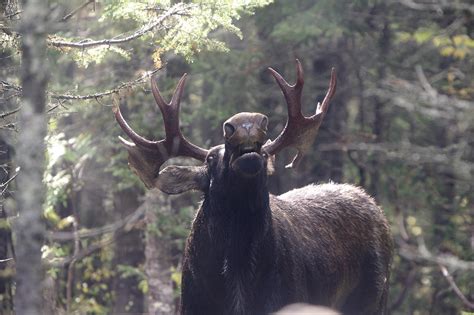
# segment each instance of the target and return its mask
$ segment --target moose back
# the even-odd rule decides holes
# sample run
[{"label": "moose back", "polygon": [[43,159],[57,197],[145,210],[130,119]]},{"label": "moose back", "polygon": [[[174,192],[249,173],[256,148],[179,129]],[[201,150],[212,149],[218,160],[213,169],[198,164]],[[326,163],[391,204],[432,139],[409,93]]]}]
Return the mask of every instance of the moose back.
[{"label": "moose back", "polygon": [[[166,135],[164,140],[151,141],[135,133],[125,121],[118,107],[113,111],[119,124],[133,142],[121,139],[129,153],[129,164],[149,189],[155,187],[170,195],[190,190],[201,190],[205,199],[195,217],[184,253],[180,313],[185,314],[266,314],[276,311],[288,304],[299,302],[329,306],[348,314],[385,314],[387,300],[389,272],[392,254],[392,243],[388,224],[382,211],[364,191],[351,185],[330,183],[321,185],[311,185],[276,196],[269,194],[267,186],[267,175],[271,168],[272,157],[286,147],[295,147],[298,153],[288,167],[296,167],[305,153],[312,145],[336,88],[336,74],[332,71],[328,91],[322,103],[318,104],[314,115],[305,118],[301,111],[301,94],[303,86],[303,71],[300,63],[297,59],[297,79],[294,85],[289,85],[277,71],[269,69],[282,91],[288,106],[288,120],[281,134],[273,141],[267,141],[267,117],[259,113],[238,113],[223,123],[224,143],[208,150],[193,145],[182,135],[179,124],[179,107],[186,75],[181,78],[170,102],[165,102],[152,78],[152,92],[163,117]],[[169,166],[160,171],[162,163],[174,156],[190,157],[204,162],[201,166]]]}]

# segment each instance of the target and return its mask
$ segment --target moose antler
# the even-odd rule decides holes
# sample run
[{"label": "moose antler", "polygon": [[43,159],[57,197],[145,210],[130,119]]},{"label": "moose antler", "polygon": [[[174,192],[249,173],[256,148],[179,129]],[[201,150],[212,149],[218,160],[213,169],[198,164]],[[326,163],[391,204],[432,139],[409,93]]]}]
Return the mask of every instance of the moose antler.
[{"label": "moose antler", "polygon": [[287,103],[288,111],[288,117],[287,122],[283,130],[275,140],[266,144],[263,149],[270,155],[275,155],[283,149],[290,146],[295,147],[298,151],[291,163],[285,167],[289,168],[297,167],[303,156],[309,149],[313,143],[323,119],[329,107],[329,103],[336,90],[336,76],[335,69],[332,67],[330,83],[328,90],[322,104],[318,103],[315,114],[309,117],[305,117],[302,113],[301,108],[301,99],[304,82],[303,75],[303,70],[300,61],[296,58],[297,79],[295,85],[290,85],[278,72],[271,68],[268,68],[280,87]]},{"label": "moose antler", "polygon": [[130,138],[134,142],[130,142],[120,137],[120,139],[126,147],[129,153],[129,165],[139,176],[148,188],[154,187],[162,164],[172,157],[181,156],[191,157],[201,161],[205,160],[208,150],[203,149],[189,142],[182,134],[180,129],[179,114],[180,102],[183,91],[186,78],[186,74],[184,74],[178,83],[170,102],[166,103],[161,95],[154,78],[151,79],[152,92],[155,100],[162,114],[165,127],[165,139],[157,141],[151,141],[137,134],[127,123],[124,119],[118,106],[114,107],[115,118],[122,129]]}]

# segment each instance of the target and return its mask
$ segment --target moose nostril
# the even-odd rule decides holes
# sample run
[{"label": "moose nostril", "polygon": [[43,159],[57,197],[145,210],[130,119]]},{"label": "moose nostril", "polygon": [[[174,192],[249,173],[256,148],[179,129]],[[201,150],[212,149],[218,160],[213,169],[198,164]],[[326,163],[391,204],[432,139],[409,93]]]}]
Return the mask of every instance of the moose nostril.
[{"label": "moose nostril", "polygon": [[224,136],[225,138],[229,138],[235,131],[235,128],[229,123],[225,123],[224,126]]}]

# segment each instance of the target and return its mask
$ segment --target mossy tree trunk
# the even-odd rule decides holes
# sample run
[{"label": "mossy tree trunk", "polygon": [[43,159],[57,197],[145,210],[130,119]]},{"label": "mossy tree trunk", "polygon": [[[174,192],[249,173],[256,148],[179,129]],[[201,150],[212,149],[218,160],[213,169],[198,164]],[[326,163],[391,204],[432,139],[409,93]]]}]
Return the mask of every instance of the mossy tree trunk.
[{"label": "mossy tree trunk", "polygon": [[47,128],[47,123],[45,110],[46,100],[46,89],[48,81],[48,68],[46,60],[46,44],[49,10],[48,1],[34,0],[24,0],[23,5],[23,15],[20,27],[21,39],[21,83],[23,90],[22,108],[20,114],[20,130],[18,138],[17,155],[17,162],[21,169],[18,179],[17,202],[19,211],[19,215],[14,228],[16,243],[16,282],[15,309],[17,314],[42,314],[42,291],[43,273],[41,261],[41,251],[45,228],[42,221],[42,207],[45,195],[45,188],[42,182],[45,164],[45,139]]}]

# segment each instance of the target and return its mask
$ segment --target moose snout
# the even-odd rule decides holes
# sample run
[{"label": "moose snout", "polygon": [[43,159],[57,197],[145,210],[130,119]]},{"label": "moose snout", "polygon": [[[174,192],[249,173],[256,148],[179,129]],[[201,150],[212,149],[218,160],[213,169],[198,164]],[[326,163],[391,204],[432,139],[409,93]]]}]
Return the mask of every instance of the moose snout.
[{"label": "moose snout", "polygon": [[254,152],[259,151],[266,138],[268,119],[265,115],[258,113],[251,113],[245,112],[234,115],[225,122],[223,128],[225,141],[233,147],[249,152],[253,151]]}]

